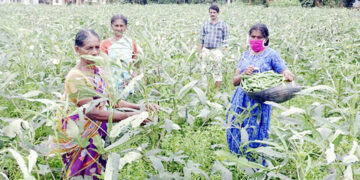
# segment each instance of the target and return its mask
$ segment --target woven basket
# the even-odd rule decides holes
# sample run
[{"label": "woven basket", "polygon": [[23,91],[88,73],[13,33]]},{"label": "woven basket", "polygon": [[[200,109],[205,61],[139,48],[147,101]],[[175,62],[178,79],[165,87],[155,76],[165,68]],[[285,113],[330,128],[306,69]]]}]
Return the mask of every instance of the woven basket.
[{"label": "woven basket", "polygon": [[277,103],[281,103],[286,101],[289,100],[295,96],[295,93],[300,91],[302,87],[297,84],[293,83],[288,83],[290,84],[282,85],[278,86],[267,89],[262,91],[254,92],[246,92],[247,95],[251,98],[261,103],[265,102],[266,101],[272,101]]}]

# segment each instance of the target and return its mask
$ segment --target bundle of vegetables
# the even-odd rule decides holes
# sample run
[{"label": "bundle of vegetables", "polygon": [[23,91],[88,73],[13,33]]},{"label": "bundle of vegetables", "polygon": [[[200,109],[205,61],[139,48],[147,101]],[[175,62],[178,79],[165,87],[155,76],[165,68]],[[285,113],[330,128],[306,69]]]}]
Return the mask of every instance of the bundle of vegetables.
[{"label": "bundle of vegetables", "polygon": [[263,73],[254,73],[256,74],[246,75],[242,76],[241,84],[244,91],[249,92],[256,92],[271,88],[277,86],[281,85],[283,83],[282,78],[284,77],[280,74],[276,73],[273,71],[267,71]]}]

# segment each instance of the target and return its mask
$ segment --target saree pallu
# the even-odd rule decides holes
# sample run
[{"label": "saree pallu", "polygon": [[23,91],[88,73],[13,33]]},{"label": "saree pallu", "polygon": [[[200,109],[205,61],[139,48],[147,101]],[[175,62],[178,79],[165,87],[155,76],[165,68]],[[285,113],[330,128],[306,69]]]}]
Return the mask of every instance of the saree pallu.
[{"label": "saree pallu", "polygon": [[[123,66],[128,67],[133,60],[133,58],[136,52],[134,51],[134,47],[136,47],[131,39],[126,37],[123,37],[116,42],[111,45],[108,49],[108,56],[113,59],[117,61],[120,65],[121,64],[122,68],[120,70],[118,67],[114,67],[113,66],[112,71],[115,81],[115,86],[119,88],[120,93],[124,88],[125,86],[125,82],[131,79],[131,75],[132,71],[130,69],[130,72]],[[126,98],[129,95],[125,95],[125,100]]]}]

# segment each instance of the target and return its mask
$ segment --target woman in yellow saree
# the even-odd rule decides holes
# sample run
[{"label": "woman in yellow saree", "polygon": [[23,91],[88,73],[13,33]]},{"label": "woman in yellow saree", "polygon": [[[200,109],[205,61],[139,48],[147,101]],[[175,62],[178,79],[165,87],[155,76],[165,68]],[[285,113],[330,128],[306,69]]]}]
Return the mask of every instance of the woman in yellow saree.
[{"label": "woman in yellow saree", "polygon": [[[111,113],[106,110],[107,101],[103,101],[95,105],[97,106],[87,112],[85,108],[82,114],[75,114],[62,119],[59,127],[64,136],[57,140],[53,153],[57,152],[61,153],[66,172],[64,174],[64,178],[70,178],[74,176],[85,175],[94,177],[92,179],[97,179],[96,175],[98,175],[104,170],[106,163],[106,158],[96,152],[97,148],[94,143],[94,137],[99,136],[105,140],[107,133],[107,122]],[[99,98],[100,97],[88,97],[78,94],[81,93],[78,88],[85,86],[93,89],[102,94],[105,94],[106,85],[103,79],[101,78],[103,73],[100,67],[95,66],[94,62],[81,57],[80,60],[75,67],[70,70],[65,79],[65,96],[70,105],[72,105],[74,109],[89,103]],[[75,50],[78,55],[87,55],[98,56],[100,52],[100,39],[97,33],[92,30],[85,29],[79,31],[76,36],[75,45]],[[85,148],[81,147],[69,136],[67,131],[70,121],[75,122],[78,126],[81,122],[79,117],[83,114],[84,116],[84,129],[80,134],[82,139],[88,138],[89,140],[88,144]],[[136,112],[124,112],[116,111],[113,115],[113,121],[117,122],[138,113]],[[129,103],[121,100],[115,107],[125,107],[135,109],[140,109],[140,105]],[[151,104],[148,108],[155,111],[159,109],[159,105]]]}]

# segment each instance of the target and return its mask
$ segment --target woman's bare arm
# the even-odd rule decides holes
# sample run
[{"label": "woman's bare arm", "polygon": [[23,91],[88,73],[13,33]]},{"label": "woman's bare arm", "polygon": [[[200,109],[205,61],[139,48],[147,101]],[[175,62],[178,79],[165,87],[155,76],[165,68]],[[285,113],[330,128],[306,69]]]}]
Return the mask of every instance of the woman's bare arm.
[{"label": "woman's bare arm", "polygon": [[233,79],[233,84],[234,86],[238,86],[240,84],[241,80],[241,74],[240,69],[236,69],[236,72]]},{"label": "woman's bare arm", "polygon": [[[97,109],[95,108],[94,107],[91,111],[86,114],[87,117],[93,120],[101,121],[103,122],[107,122],[111,114],[111,112]],[[138,112],[126,112],[114,111],[113,122],[117,122],[125,119],[131,116],[138,114]]]},{"label": "woman's bare arm", "polygon": [[290,81],[290,82],[294,80],[294,76],[292,72],[286,68],[287,69],[285,69],[280,73],[284,76],[284,80],[286,81]]},{"label": "woman's bare arm", "polygon": [[140,105],[131,103],[126,101],[121,100],[120,102],[119,100],[119,104],[118,102],[116,106],[115,104],[115,108],[129,108],[133,109],[140,110]]},{"label": "woman's bare arm", "polygon": [[[240,69],[237,69],[235,74],[233,82],[234,86],[238,86],[240,84],[241,80],[241,74]],[[251,75],[256,68],[252,65],[248,65],[250,66],[247,66],[243,73],[245,75]]]},{"label": "woman's bare arm", "polygon": [[[105,122],[107,122],[111,114],[111,112],[109,111],[102,110],[95,108],[86,113],[86,116],[91,119],[94,120]],[[113,121],[116,122],[120,121],[129,117],[133,115],[138,114],[138,112],[126,112],[114,111]],[[79,107],[92,101],[94,99],[90,98],[88,98],[86,99],[80,100],[77,105]],[[129,104],[131,104],[130,102]]]}]

